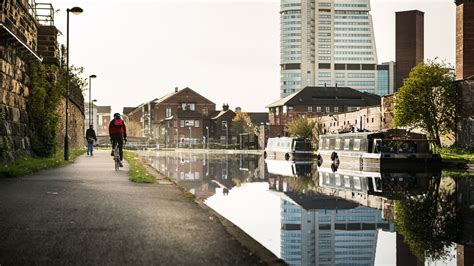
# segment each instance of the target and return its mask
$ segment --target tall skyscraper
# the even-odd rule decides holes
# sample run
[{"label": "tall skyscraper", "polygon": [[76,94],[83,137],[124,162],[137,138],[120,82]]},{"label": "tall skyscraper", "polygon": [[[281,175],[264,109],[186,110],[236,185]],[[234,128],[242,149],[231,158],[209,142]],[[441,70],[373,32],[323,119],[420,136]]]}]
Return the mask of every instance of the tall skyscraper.
[{"label": "tall skyscraper", "polygon": [[455,2],[457,6],[456,11],[456,80],[462,80],[474,75],[474,1],[470,0],[456,0]]},{"label": "tall skyscraper", "polygon": [[370,13],[370,0],[361,0],[357,1],[347,0],[281,0],[280,19],[281,26],[280,51],[281,83],[279,96],[284,97],[297,91],[307,86],[347,86],[362,91],[373,93],[377,93],[377,57],[372,19]]},{"label": "tall skyscraper", "polygon": [[417,10],[396,12],[396,85],[395,89],[397,92],[399,88],[403,86],[403,81],[409,74],[413,67],[424,60],[424,12]]}]

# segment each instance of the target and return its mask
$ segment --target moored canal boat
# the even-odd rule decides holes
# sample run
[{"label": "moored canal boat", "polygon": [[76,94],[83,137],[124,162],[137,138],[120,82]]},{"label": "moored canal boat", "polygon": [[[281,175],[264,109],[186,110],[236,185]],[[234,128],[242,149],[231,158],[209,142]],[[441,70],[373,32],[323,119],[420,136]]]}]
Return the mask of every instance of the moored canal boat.
[{"label": "moored canal boat", "polygon": [[264,156],[266,159],[285,160],[311,160],[313,157],[313,153],[311,144],[310,140],[306,140],[301,138],[289,137],[278,137],[276,138],[269,138],[267,145],[264,152]]},{"label": "moored canal boat", "polygon": [[437,154],[433,152],[431,142],[424,134],[414,133],[398,129],[384,130],[386,131],[352,133],[320,135],[319,147],[317,155],[317,163],[319,167],[325,167],[330,168],[334,171],[340,169],[362,171],[378,171],[404,169],[407,170],[412,169],[416,170],[423,169],[432,170],[440,168],[441,164],[441,157]]}]

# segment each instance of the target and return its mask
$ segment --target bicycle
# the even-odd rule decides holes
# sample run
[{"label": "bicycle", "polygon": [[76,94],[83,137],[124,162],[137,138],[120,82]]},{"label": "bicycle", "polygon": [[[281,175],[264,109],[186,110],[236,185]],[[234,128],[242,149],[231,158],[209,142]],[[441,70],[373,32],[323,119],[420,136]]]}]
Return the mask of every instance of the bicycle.
[{"label": "bicycle", "polygon": [[120,168],[120,157],[118,143],[116,143],[116,144],[113,151],[114,157],[115,167],[115,171],[118,171]]}]

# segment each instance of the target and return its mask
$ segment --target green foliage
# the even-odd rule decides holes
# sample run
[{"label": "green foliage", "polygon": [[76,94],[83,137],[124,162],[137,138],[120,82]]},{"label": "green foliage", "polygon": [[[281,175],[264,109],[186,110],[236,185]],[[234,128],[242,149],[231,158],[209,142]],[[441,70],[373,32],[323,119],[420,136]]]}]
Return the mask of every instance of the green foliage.
[{"label": "green foliage", "polygon": [[286,128],[288,133],[292,136],[307,139],[313,139],[313,131],[315,127],[316,123],[313,119],[308,118],[304,117],[299,117],[295,119],[295,120],[288,124]]},{"label": "green foliage", "polygon": [[441,260],[449,258],[449,249],[457,238],[459,234],[460,223],[458,218],[458,210],[456,206],[456,196],[451,189],[440,189],[440,178],[434,178],[430,183],[428,191],[424,195],[410,196],[404,200],[395,202],[395,216],[394,223],[398,232],[404,236],[405,242],[416,256],[423,260],[428,257],[434,260]]},{"label": "green foliage", "polygon": [[70,160],[65,162],[62,151],[55,153],[54,156],[45,158],[31,157],[27,156],[17,160],[11,163],[4,164],[0,164],[0,177],[16,177],[25,176],[39,171],[59,167],[71,163],[77,157],[85,153],[87,151],[84,149],[73,149],[70,154]]},{"label": "green foliage", "polygon": [[124,151],[124,157],[127,161],[130,167],[129,172],[128,171],[129,178],[132,182],[141,183],[154,183],[156,179],[154,175],[150,174],[144,166],[140,159],[137,157],[136,153],[129,151]]},{"label": "green foliage", "polygon": [[457,162],[463,162],[471,164],[474,164],[474,149],[453,148],[441,148],[440,151],[441,156],[443,160],[445,160]]},{"label": "green foliage", "polygon": [[249,115],[247,113],[243,112],[237,112],[231,123],[231,132],[236,136],[243,133],[253,134],[255,126],[252,122]]},{"label": "green foliage", "polygon": [[38,63],[32,65],[31,72],[31,77],[32,89],[28,98],[28,102],[27,106],[29,115],[31,147],[34,154],[41,157],[50,157],[56,152],[58,137],[58,128],[59,116],[57,112],[61,97],[61,88],[59,83],[56,78],[58,71],[54,66],[47,67]]},{"label": "green foliage", "polygon": [[436,145],[441,146],[440,136],[454,132],[456,126],[455,121],[457,113],[457,104],[458,96],[454,81],[455,76],[451,66],[433,61],[428,61],[425,63],[421,63],[414,67],[407,78],[404,80],[404,84],[396,94],[395,99],[395,110],[394,125],[402,127],[419,127],[426,131],[428,135],[436,140]]}]

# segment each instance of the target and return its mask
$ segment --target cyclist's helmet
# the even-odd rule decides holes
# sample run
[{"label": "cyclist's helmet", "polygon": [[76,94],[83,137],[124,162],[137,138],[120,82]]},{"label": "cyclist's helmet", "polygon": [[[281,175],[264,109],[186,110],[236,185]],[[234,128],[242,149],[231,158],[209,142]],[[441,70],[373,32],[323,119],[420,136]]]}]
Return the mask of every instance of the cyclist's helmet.
[{"label": "cyclist's helmet", "polygon": [[121,117],[119,113],[115,113],[114,115],[114,119],[120,119]]}]

